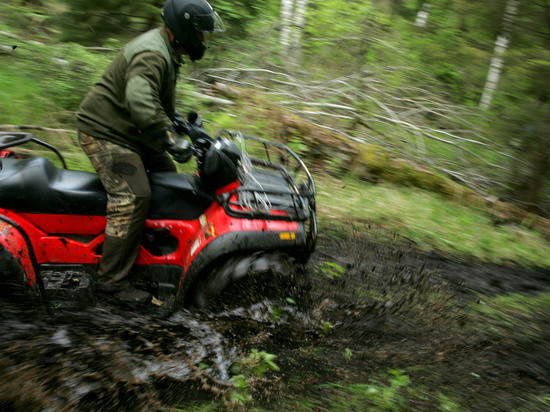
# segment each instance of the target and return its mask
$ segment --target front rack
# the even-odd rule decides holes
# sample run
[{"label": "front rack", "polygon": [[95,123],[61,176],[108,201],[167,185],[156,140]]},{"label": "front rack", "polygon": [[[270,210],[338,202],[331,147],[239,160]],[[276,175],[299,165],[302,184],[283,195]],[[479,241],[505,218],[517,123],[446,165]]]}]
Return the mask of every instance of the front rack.
[{"label": "front rack", "polygon": [[228,215],[239,218],[310,222],[315,221],[315,202],[316,188],[315,183],[308,169],[297,154],[285,145],[275,142],[271,142],[237,132],[223,130],[219,134],[228,136],[241,146],[241,150],[243,154],[240,167],[240,178],[242,185],[223,199],[222,204]]}]

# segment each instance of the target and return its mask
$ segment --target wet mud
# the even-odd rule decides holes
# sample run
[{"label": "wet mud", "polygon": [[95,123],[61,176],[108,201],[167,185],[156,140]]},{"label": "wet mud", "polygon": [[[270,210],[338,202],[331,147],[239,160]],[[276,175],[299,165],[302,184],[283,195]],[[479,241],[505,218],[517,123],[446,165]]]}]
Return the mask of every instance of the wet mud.
[{"label": "wet mud", "polygon": [[[389,408],[407,410],[443,410],[443,399],[451,399],[464,410],[547,410],[548,401],[532,402],[550,394],[550,321],[543,310],[536,320],[538,334],[526,344],[509,341],[473,328],[470,309],[495,295],[519,293],[535,296],[550,289],[550,269],[487,264],[434,253],[425,253],[400,236],[365,225],[323,235],[297,286],[302,290],[293,298],[285,297],[287,289],[277,282],[256,294],[242,288],[239,293],[247,294],[246,304],[227,307],[220,305],[211,311],[180,310],[170,313],[154,308],[123,308],[101,301],[79,311],[60,309],[51,314],[4,300],[0,301],[0,410],[31,411],[164,410],[175,408],[189,410],[206,402],[224,408],[278,410],[365,410],[369,404],[375,410],[383,408],[367,396],[351,403],[348,389],[356,385],[392,387],[392,377],[406,375],[411,382],[394,394]],[[270,363],[264,358],[254,358],[253,354],[272,354],[278,369],[260,368]]]}]

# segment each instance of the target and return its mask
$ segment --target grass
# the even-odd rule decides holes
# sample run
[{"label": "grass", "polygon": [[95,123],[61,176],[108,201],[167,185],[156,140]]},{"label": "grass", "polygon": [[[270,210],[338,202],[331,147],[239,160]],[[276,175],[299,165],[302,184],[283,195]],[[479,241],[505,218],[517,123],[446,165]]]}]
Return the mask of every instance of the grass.
[{"label": "grass", "polygon": [[514,261],[524,265],[543,266],[550,266],[550,246],[540,234],[517,225],[509,225],[495,226],[486,211],[478,208],[467,207],[451,200],[444,199],[439,195],[415,188],[399,187],[387,184],[372,185],[349,178],[341,180],[323,176],[317,178],[318,196],[318,207],[321,225],[331,225],[334,219],[357,220],[367,220],[396,231],[416,242],[421,248],[437,250],[493,262]]},{"label": "grass", "polygon": [[529,296],[517,293],[482,299],[479,303],[472,306],[472,318],[474,327],[479,331],[493,337],[517,344],[531,345],[537,342],[548,341],[548,331],[545,323],[550,317],[550,293],[546,292],[535,296]]},{"label": "grass", "polygon": [[40,84],[34,79],[14,65],[2,65],[0,79],[0,106],[2,109],[0,112],[0,124],[28,124],[35,120],[42,121],[46,120],[46,114],[53,111],[55,107],[43,97],[44,94]]}]

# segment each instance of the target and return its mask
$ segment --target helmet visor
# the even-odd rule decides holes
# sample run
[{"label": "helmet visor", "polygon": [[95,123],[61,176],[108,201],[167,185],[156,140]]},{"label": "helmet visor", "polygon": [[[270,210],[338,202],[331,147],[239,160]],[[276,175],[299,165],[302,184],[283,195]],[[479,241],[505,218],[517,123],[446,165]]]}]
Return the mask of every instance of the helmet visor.
[{"label": "helmet visor", "polygon": [[193,16],[192,23],[195,29],[202,32],[225,32],[225,27],[221,18],[214,10],[212,13],[206,14],[200,14]]}]

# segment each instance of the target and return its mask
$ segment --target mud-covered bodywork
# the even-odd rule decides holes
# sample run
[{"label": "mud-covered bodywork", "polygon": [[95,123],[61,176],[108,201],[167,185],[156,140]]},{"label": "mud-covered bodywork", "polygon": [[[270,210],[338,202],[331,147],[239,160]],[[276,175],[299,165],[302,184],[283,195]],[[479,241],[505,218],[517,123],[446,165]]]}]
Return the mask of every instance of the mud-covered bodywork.
[{"label": "mud-covered bodywork", "polygon": [[[298,156],[284,146],[230,132],[224,133],[239,144],[243,153],[238,164],[238,177],[219,188],[210,180],[206,186],[200,174],[154,173],[150,175],[152,194],[151,206],[134,272],[134,280],[166,300],[183,299],[182,289],[193,287],[212,265],[230,256],[265,251],[282,251],[302,261],[307,260],[315,245],[317,230],[315,212],[315,184],[309,172]],[[17,279],[33,289],[37,279],[42,281],[42,273],[74,273],[67,279],[53,282],[81,287],[83,283],[92,285],[96,266],[100,259],[106,221],[106,194],[96,174],[57,167],[51,159],[37,156],[23,159],[9,156],[0,158],[0,261],[1,279]],[[0,133],[0,151],[7,154],[6,148],[29,142],[48,145],[25,133]],[[25,276],[18,276],[9,268],[18,266]],[[287,167],[298,171],[297,181]],[[46,278],[46,290],[51,282]],[[55,151],[64,166],[63,158]],[[249,148],[255,153],[244,152]]]}]

